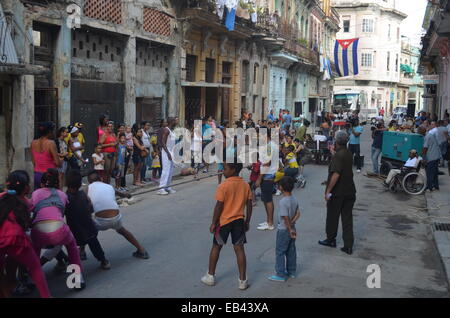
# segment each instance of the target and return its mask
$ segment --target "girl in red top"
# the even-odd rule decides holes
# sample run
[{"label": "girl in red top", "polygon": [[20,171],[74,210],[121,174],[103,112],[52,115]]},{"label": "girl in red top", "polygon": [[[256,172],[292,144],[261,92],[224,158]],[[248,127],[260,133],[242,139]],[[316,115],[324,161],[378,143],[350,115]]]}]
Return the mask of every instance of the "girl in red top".
[{"label": "girl in red top", "polygon": [[116,136],[114,132],[114,122],[109,122],[104,134],[100,137],[100,142],[104,156],[105,163],[104,164],[104,178],[103,182],[109,184],[110,182],[112,172],[115,167],[116,153],[117,144],[118,144]]},{"label": "girl in red top", "polygon": [[[29,228],[30,222],[31,203],[24,197],[30,190],[28,174],[24,171],[14,171],[9,175],[6,183],[7,187],[7,192],[0,194],[0,273],[5,268],[5,263],[11,264],[15,262],[24,266],[27,270],[36,285],[42,298],[47,298],[51,297],[44,273],[43,273],[39,259],[25,231]],[[9,269],[14,268],[14,270],[6,273],[12,281],[15,281],[15,266],[6,266]]]}]

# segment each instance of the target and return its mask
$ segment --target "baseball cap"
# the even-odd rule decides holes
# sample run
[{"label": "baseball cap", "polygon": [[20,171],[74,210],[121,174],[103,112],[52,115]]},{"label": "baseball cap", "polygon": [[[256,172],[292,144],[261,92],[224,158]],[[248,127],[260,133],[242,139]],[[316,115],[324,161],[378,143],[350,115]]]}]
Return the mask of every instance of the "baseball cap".
[{"label": "baseball cap", "polygon": [[83,128],[84,124],[83,126],[83,123],[77,122],[74,124],[74,127],[76,127],[80,129]]}]

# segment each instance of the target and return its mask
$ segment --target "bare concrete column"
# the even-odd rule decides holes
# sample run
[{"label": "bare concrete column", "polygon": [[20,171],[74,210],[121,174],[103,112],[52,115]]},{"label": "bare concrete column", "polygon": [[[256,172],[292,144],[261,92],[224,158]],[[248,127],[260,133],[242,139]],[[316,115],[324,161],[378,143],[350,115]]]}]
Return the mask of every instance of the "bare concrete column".
[{"label": "bare concrete column", "polygon": [[123,67],[124,80],[125,84],[124,110],[125,124],[132,125],[136,120],[136,37],[130,36],[126,44]]},{"label": "bare concrete column", "polygon": [[181,116],[180,105],[180,97],[182,93],[181,84],[181,59],[182,55],[181,40],[179,45],[174,48],[172,56],[169,63],[168,72],[168,83],[169,87],[167,91],[168,93],[167,99],[168,103],[168,116]]},{"label": "bare concrete column", "polygon": [[23,169],[27,170],[31,174],[33,170],[29,148],[34,136],[34,77],[29,75],[16,77],[13,83],[13,92],[15,92],[14,97],[12,111],[11,142],[13,149],[10,149],[9,158],[12,170]]},{"label": "bare concrete column", "polygon": [[70,85],[71,73],[71,52],[72,48],[71,33],[71,29],[64,23],[62,23],[56,42],[55,51],[55,59],[53,67],[53,79],[55,87],[58,89],[58,114],[59,124],[62,126],[66,126],[70,124],[71,120],[71,89]]}]

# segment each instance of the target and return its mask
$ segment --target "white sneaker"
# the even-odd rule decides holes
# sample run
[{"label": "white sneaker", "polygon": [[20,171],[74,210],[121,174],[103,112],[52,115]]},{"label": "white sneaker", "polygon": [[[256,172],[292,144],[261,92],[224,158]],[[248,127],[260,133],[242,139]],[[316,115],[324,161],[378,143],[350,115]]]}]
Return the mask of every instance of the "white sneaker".
[{"label": "white sneaker", "polygon": [[163,189],[160,190],[155,193],[159,195],[167,195],[170,193],[168,192]]},{"label": "white sneaker", "polygon": [[213,275],[209,275],[211,274],[207,273],[201,278],[201,282],[209,286],[214,286],[215,284],[215,276]]},{"label": "white sneaker", "polygon": [[283,193],[279,190],[278,189],[275,195],[275,196],[279,196]]},{"label": "white sneaker", "polygon": [[266,221],[261,223],[260,222],[259,226],[263,226],[268,224]]},{"label": "white sneaker", "polygon": [[174,194],[178,191],[171,189],[167,192],[170,194]]},{"label": "white sneaker", "polygon": [[259,230],[274,230],[274,226],[272,225],[268,225],[267,223],[263,225],[262,225],[256,228]]},{"label": "white sneaker", "polygon": [[248,288],[249,287],[248,280],[240,280],[238,277],[238,285],[240,290],[244,290]]},{"label": "white sneaker", "polygon": [[359,169],[357,169],[357,173],[360,173],[362,171]]}]

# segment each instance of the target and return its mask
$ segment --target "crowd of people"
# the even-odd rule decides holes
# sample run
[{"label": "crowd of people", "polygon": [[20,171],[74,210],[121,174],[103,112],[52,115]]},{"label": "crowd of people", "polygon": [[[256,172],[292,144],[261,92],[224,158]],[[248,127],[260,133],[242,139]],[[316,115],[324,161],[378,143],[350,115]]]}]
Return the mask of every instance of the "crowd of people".
[{"label": "crowd of people", "polygon": [[[117,126],[106,116],[100,116],[97,131],[97,141],[92,158],[93,169],[87,173],[88,189],[82,192],[82,168],[89,164],[86,152],[82,123],[60,128],[54,137],[54,125],[50,123],[39,123],[37,138],[30,144],[34,169],[34,192],[27,171],[13,171],[6,182],[7,191],[0,195],[0,276],[4,275],[11,286],[17,286],[16,293],[28,293],[33,285],[28,282],[30,276],[42,297],[51,297],[41,266],[53,259],[57,261],[55,270],[64,270],[71,263],[79,267],[80,285],[75,289],[83,289],[86,285],[81,261],[87,258],[84,246],[88,246],[102,269],[109,270],[111,266],[97,237],[99,231],[114,229],[136,248],[133,257],[148,259],[148,253],[131,232],[124,227],[123,218],[116,201],[116,195],[124,195],[127,189],[126,176],[132,165],[133,185],[139,187],[150,181],[159,182],[159,196],[177,193],[171,186],[174,168],[175,144],[181,140],[175,134],[178,118],[173,117],[161,121],[159,130],[153,131],[149,122],[129,126],[122,124]],[[257,230],[266,231],[277,229],[276,252],[276,274],[268,277],[271,281],[283,281],[296,276],[295,222],[301,217],[299,203],[292,194],[295,186],[305,186],[304,170],[308,142],[327,142],[332,155],[324,197],[327,203],[326,238],[318,243],[324,246],[335,247],[339,218],[342,217],[344,245],[341,250],[352,255],[353,239],[352,209],[356,199],[352,167],[355,162],[357,171],[361,172],[360,137],[364,130],[359,120],[358,112],[333,114],[324,112],[316,119],[319,132],[313,137],[308,129],[312,123],[301,115],[292,116],[288,110],[282,110],[276,118],[272,109],[267,118],[254,122],[251,113],[244,112],[234,126],[242,128],[268,129],[268,147],[271,162],[263,164],[259,159],[247,167],[237,161],[237,137],[228,145],[225,137],[229,122],[217,123],[212,116],[203,118],[201,134],[192,127],[192,150],[204,150],[212,141],[224,143],[224,158],[235,158],[217,165],[218,185],[216,193],[216,204],[210,229],[213,238],[208,271],[201,281],[208,285],[215,285],[215,272],[221,249],[231,234],[239,270],[239,289],[248,288],[244,247],[253,209],[259,196],[266,211],[266,221],[257,226]],[[431,121],[423,112],[416,119],[406,119],[400,126],[425,136],[423,153],[430,190],[440,190],[437,177],[439,161],[448,158],[449,116],[440,121]],[[384,127],[384,120],[380,119],[373,130],[372,157],[374,172],[379,173],[378,162],[382,147],[383,133],[390,129]],[[205,160],[200,164],[193,151],[191,167],[183,170],[181,174],[193,174],[195,178],[201,168],[205,174],[211,168]],[[334,120],[343,120],[347,123],[338,132],[332,129]],[[284,195],[277,207],[276,219],[273,195]],[[249,181],[239,176],[244,167],[250,171]],[[279,140],[272,140],[270,130],[279,130]],[[413,164],[417,151],[411,151],[409,165]],[[275,146],[280,150],[278,156],[270,152]],[[267,167],[272,167],[275,162],[277,169],[262,170]],[[214,135],[217,127],[223,134]],[[150,169],[153,173],[149,179],[146,175]]]}]

